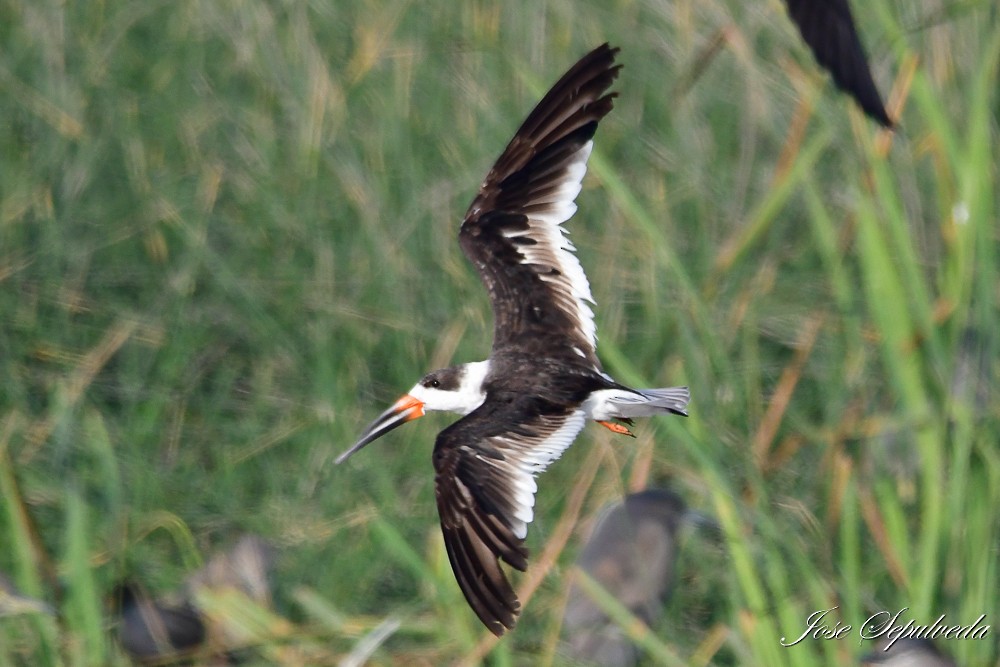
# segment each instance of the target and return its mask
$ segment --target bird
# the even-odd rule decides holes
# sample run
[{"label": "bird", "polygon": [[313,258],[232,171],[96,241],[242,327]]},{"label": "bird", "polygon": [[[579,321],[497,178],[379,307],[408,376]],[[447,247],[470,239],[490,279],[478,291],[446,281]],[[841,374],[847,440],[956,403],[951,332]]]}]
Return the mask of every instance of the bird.
[{"label": "bird", "polygon": [[886,112],[882,99],[872,77],[866,54],[857,31],[848,0],[784,0],[789,16],[798,29],[803,40],[811,50],[817,62],[830,73],[836,86],[853,97],[861,109],[870,117],[886,128],[891,128],[895,125]]},{"label": "bird", "polygon": [[162,598],[153,598],[134,582],[126,580],[115,588],[113,596],[119,618],[118,637],[122,648],[136,660],[143,663],[164,664],[175,659],[194,656],[217,659],[226,665],[235,660],[235,651],[246,643],[246,629],[238,627],[240,621],[208,614],[199,606],[199,597],[205,593],[219,595],[234,591],[247,601],[265,607],[270,607],[271,591],[269,576],[276,554],[272,545],[257,535],[244,534],[228,549],[214,554],[203,567],[188,576],[181,590]]},{"label": "bird", "polygon": [[[648,625],[653,625],[661,615],[664,603],[672,588],[674,564],[678,545],[677,534],[683,523],[713,523],[688,509],[681,497],[669,490],[653,488],[630,494],[603,512],[578,557],[576,565],[626,608]],[[638,663],[640,653],[623,631],[575,581],[570,586],[562,628],[564,652],[574,663],[626,667]]]},{"label": "bird", "polygon": [[611,111],[616,93],[608,91],[622,68],[614,61],[619,50],[604,43],[574,64],[532,110],[487,174],[460,225],[459,242],[489,294],[494,321],[492,350],[487,360],[456,365],[428,373],[365,429],[356,443],[337,458],[337,464],[386,433],[435,409],[457,413],[463,417],[439,433],[433,451],[436,502],[446,549],[456,580],[470,606],[486,627],[498,637],[513,628],[522,607],[499,561],[523,572],[527,567],[526,534],[533,515],[536,477],[567,449],[590,419],[619,434],[630,435],[631,418],[664,414],[687,415],[689,388],[633,389],[616,381],[604,371],[596,353],[596,331],[589,283],[562,224],[573,216],[598,123]]},{"label": "bird", "polygon": [[117,603],[119,616],[118,639],[126,652],[140,662],[157,662],[189,655],[201,647],[206,638],[206,628],[200,613],[188,599],[174,605],[154,600],[132,582],[124,582],[117,587],[113,595]]}]

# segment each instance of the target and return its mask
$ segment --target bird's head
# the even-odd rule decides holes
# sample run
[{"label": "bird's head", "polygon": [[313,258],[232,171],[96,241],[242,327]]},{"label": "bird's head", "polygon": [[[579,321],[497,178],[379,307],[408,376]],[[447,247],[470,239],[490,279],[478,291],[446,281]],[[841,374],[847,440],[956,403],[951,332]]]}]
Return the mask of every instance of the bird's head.
[{"label": "bird's head", "polygon": [[404,423],[420,418],[428,411],[449,411],[464,415],[474,411],[485,399],[484,381],[489,369],[489,361],[483,361],[458,365],[430,372],[368,426],[355,444],[336,459],[336,463],[341,463],[361,448]]}]

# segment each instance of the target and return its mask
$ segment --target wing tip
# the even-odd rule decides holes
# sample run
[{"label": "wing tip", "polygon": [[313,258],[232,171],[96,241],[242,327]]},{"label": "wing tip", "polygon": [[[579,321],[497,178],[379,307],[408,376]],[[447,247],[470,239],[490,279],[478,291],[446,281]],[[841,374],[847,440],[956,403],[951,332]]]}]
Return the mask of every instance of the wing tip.
[{"label": "wing tip", "polygon": [[468,604],[485,627],[498,637],[515,627],[522,608],[521,603],[500,564],[501,558],[476,534],[476,530],[466,522],[458,526],[448,527],[442,526],[446,550],[457,582]]},{"label": "wing tip", "polygon": [[852,99],[864,114],[887,130],[896,130],[896,123],[887,113],[883,99],[874,80],[867,54],[848,3],[814,3],[786,0],[787,14],[819,65],[829,73],[836,87]]}]

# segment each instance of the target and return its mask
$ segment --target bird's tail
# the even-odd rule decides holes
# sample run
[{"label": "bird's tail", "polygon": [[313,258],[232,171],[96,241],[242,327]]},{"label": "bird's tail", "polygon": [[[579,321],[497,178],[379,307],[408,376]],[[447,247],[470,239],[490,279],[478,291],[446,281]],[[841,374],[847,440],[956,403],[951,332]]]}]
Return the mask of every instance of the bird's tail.
[{"label": "bird's tail", "polygon": [[690,400],[690,393],[688,387],[673,387],[669,388],[639,389],[632,393],[622,392],[609,398],[609,402],[619,411],[618,418],[627,418],[652,416],[665,412],[687,416],[686,407]]}]

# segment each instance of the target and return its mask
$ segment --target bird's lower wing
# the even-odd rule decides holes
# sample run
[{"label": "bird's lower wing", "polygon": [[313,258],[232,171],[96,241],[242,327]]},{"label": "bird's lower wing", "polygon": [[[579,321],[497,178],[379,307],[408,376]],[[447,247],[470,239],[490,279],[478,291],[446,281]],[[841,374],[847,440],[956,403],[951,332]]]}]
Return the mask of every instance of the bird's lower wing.
[{"label": "bird's lower wing", "polygon": [[563,414],[536,416],[526,422],[506,419],[488,406],[486,410],[475,411],[441,433],[435,446],[436,496],[447,553],[457,580],[468,602],[484,624],[498,636],[514,626],[521,605],[500,565],[500,559],[522,572],[527,568],[527,551],[524,545],[528,524],[533,518],[534,495],[537,489],[535,478],[571,444],[586,422],[582,409],[568,410]]}]

